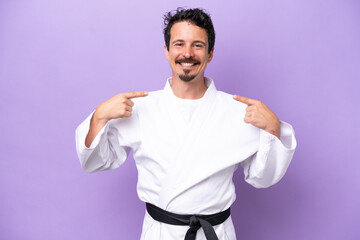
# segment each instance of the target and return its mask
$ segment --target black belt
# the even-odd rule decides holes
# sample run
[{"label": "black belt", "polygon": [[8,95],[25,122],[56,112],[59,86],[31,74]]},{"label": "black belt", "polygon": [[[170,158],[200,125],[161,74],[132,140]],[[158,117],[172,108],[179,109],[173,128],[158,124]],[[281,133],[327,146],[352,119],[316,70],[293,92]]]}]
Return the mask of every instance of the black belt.
[{"label": "black belt", "polygon": [[186,225],[190,226],[190,227],[185,236],[185,240],[195,240],[197,231],[199,229],[202,227],[204,231],[207,240],[218,240],[218,238],[213,227],[211,227],[223,223],[230,215],[230,208],[224,211],[215,214],[207,215],[185,215],[172,213],[164,210],[149,203],[146,203],[146,209],[149,214],[153,219],[163,223],[174,225]]}]

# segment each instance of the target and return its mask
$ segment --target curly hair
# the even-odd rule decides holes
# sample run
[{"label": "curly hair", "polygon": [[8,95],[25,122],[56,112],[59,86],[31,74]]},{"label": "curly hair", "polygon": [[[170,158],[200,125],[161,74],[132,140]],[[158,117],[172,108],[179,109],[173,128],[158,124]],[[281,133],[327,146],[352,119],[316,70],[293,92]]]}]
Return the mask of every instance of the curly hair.
[{"label": "curly hair", "polygon": [[165,43],[169,51],[170,36],[171,38],[170,31],[173,25],[178,22],[187,21],[201,28],[205,29],[207,33],[209,46],[208,51],[210,53],[214,46],[215,42],[215,32],[212,21],[208,13],[205,12],[205,10],[197,8],[191,9],[185,9],[180,7],[173,11],[169,12],[164,15],[164,26],[163,31]]}]

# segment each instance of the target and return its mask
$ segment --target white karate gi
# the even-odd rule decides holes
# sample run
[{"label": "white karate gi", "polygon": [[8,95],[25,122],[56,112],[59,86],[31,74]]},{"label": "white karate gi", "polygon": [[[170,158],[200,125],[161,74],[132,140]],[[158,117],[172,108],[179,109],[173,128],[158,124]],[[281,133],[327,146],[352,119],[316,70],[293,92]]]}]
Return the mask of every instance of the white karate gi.
[{"label": "white karate gi", "polygon": [[[206,78],[208,89],[201,100],[196,100],[198,105],[189,119],[178,104],[182,101],[173,94],[169,78],[163,90],[151,92],[145,97],[132,99],[135,103],[132,117],[110,120],[107,124],[98,134],[88,149],[85,145],[85,140],[89,127],[92,114],[77,128],[76,133],[77,152],[83,169],[88,172],[93,172],[114,169],[123,164],[132,149],[138,171],[138,181],[137,190],[139,198],[143,201],[151,203],[170,212],[182,214],[211,214],[223,211],[230,207],[236,197],[232,177],[239,163],[244,167],[245,181],[257,188],[269,187],[277,182],[283,177],[292,158],[296,145],[293,129],[289,124],[281,122],[281,140],[265,131],[244,122],[246,105],[233,99],[232,95],[216,90],[214,83],[211,79]],[[146,212],[144,220],[141,240],[183,240],[189,227],[169,225],[155,221]],[[220,240],[235,240],[236,236],[231,217],[223,223],[214,227]],[[202,227],[197,233],[196,239],[206,239]]]}]

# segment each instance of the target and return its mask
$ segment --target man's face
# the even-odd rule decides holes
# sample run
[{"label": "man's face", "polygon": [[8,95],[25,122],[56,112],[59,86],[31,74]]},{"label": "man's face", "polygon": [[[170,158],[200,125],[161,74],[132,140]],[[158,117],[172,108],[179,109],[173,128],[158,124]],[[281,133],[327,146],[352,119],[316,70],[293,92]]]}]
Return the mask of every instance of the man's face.
[{"label": "man's face", "polygon": [[165,50],[165,55],[171,66],[173,78],[176,77],[184,81],[188,82],[198,77],[203,79],[206,66],[211,61],[213,54],[213,48],[209,54],[208,51],[208,37],[205,29],[199,27],[189,22],[183,21],[174,24],[170,30],[171,36],[169,46],[169,52],[166,46],[164,46]]}]

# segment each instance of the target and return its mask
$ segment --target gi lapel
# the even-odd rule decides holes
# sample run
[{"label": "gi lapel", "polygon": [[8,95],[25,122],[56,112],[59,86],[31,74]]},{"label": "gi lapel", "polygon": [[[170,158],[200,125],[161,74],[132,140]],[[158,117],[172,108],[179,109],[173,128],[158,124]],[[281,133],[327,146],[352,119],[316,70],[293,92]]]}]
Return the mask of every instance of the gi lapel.
[{"label": "gi lapel", "polygon": [[170,79],[168,79],[164,89],[166,97],[165,102],[165,108],[167,112],[169,119],[169,124],[171,124],[173,129],[175,130],[175,133],[178,139],[179,143],[183,141],[187,127],[184,122],[181,114],[178,108],[177,104],[175,100],[176,96],[174,96],[173,92],[169,83]]},{"label": "gi lapel", "polygon": [[[171,162],[168,171],[163,183],[163,187],[159,197],[159,207],[166,209],[171,200],[191,185],[191,181],[188,175],[191,171],[192,164],[191,159],[187,156],[191,156],[192,152],[196,147],[195,144],[201,136],[201,132],[206,126],[207,121],[211,116],[211,111],[214,106],[216,98],[216,89],[212,79],[207,80],[211,82],[198,108],[194,113],[189,127],[187,129],[184,135],[184,122],[180,113],[174,108],[173,93],[169,83],[168,82],[164,90],[169,96],[169,100],[166,104],[167,109],[174,128],[180,140],[178,147],[169,161]],[[190,180],[184,182],[186,179]]]}]

